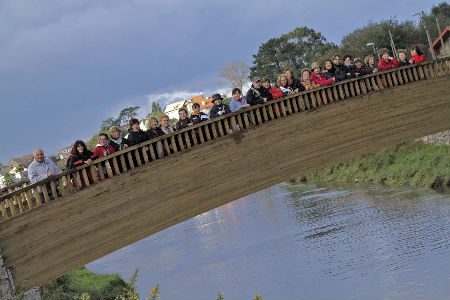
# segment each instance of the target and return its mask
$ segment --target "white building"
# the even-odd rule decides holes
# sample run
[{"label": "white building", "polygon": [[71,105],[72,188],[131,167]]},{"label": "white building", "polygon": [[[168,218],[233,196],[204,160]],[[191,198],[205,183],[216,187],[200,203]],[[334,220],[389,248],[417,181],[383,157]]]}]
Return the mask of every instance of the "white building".
[{"label": "white building", "polygon": [[164,111],[164,113],[168,115],[170,119],[174,119],[172,118],[178,119],[179,117],[178,110],[183,107],[189,108],[190,106],[190,101],[188,100],[184,100],[180,101],[170,104],[167,105]]}]

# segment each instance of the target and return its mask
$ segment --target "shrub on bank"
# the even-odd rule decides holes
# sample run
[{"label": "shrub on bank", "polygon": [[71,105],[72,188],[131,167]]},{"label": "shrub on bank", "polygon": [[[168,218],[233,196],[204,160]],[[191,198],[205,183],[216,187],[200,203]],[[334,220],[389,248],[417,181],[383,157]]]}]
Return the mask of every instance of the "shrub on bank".
[{"label": "shrub on bank", "polygon": [[408,185],[418,187],[430,187],[435,189],[450,185],[450,147],[447,145],[437,145],[425,144],[420,141],[412,141],[403,143],[341,162],[326,168],[312,172],[306,176],[299,177],[297,181],[326,182],[355,183],[370,183],[392,185]]}]

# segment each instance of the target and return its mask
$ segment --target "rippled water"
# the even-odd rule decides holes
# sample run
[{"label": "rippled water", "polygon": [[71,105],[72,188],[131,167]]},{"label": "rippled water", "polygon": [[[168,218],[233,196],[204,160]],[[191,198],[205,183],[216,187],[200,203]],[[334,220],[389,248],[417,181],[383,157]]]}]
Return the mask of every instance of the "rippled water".
[{"label": "rippled water", "polygon": [[424,189],[420,190],[394,189],[384,187],[368,188],[323,188],[307,185],[294,185],[286,183],[269,188],[193,218],[122,249],[90,264],[88,268],[96,272],[119,273],[126,279],[138,266],[140,270],[138,285],[141,296],[146,296],[155,284],[160,283],[162,299],[215,299],[219,291],[223,292],[226,299],[252,299],[257,293],[265,299],[446,299],[450,299],[450,194]]}]

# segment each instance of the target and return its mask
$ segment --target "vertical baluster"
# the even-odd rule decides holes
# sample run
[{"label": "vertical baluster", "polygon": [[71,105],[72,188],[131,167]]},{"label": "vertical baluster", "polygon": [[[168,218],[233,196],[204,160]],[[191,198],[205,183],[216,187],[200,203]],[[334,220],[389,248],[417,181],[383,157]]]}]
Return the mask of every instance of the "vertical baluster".
[{"label": "vertical baluster", "polygon": [[252,110],[249,110],[250,118],[251,123],[254,128],[256,126],[256,122],[254,114],[254,109],[250,109]]},{"label": "vertical baluster", "polygon": [[250,127],[250,123],[248,117],[248,111],[246,112],[244,112],[243,115],[245,127],[247,129],[251,128]]},{"label": "vertical baluster", "polygon": [[44,202],[47,203],[50,201],[48,194],[48,190],[47,189],[46,184],[43,184],[41,187],[44,198]]},{"label": "vertical baluster", "polygon": [[211,139],[211,134],[209,128],[210,125],[206,124],[207,125],[203,125],[203,127],[205,131],[206,137],[206,141],[210,141],[212,138]]},{"label": "vertical baluster", "polygon": [[325,88],[321,88],[323,89],[319,92],[321,92],[321,96],[323,105],[327,105],[328,103],[327,96]]},{"label": "vertical baluster", "polygon": [[52,180],[50,183],[51,190],[53,198],[53,200],[57,199],[58,197],[56,189],[56,186],[55,181]]},{"label": "vertical baluster", "polygon": [[363,80],[365,80],[365,85],[367,93],[368,93],[372,90],[374,90],[371,86],[370,79],[371,78],[367,77]]},{"label": "vertical baluster", "polygon": [[228,118],[227,118],[223,119],[223,121],[225,126],[225,130],[227,135],[230,134],[230,127],[229,123]]},{"label": "vertical baluster", "polygon": [[[82,168],[81,173],[82,171],[82,176],[84,180],[86,188],[87,187],[91,186],[90,185],[89,179],[87,173],[86,168]],[[101,165],[100,163],[99,165]]]},{"label": "vertical baluster", "polygon": [[31,211],[34,207],[32,201],[32,195],[31,191],[33,190],[28,189],[26,192],[26,199],[29,211],[30,209]]},{"label": "vertical baluster", "polygon": [[414,77],[412,73],[411,68],[407,68],[406,70],[408,81],[408,82],[412,82],[416,81],[414,79]]},{"label": "vertical baluster", "polygon": [[404,84],[403,77],[402,73],[400,72],[403,70],[397,70],[395,71],[396,75],[397,79],[398,79],[398,83],[399,85],[403,85]]},{"label": "vertical baluster", "polygon": [[98,177],[96,175],[97,171],[96,173],[96,164],[92,164],[88,167],[90,170],[91,176],[93,181],[93,185],[94,184],[98,183]]},{"label": "vertical baluster", "polygon": [[[105,171],[101,163],[97,163],[96,166],[98,171],[99,177],[100,175],[100,180],[103,181],[105,180]],[[96,173],[95,173],[91,175],[93,175],[94,178],[94,174],[96,177]]]},{"label": "vertical baluster", "polygon": [[[169,138],[164,138],[162,141],[162,143],[167,152],[167,155],[170,155],[171,153],[169,145]],[[192,130],[193,132],[196,130]],[[194,138],[195,140],[195,137]]]},{"label": "vertical baluster", "polygon": [[63,180],[66,188],[66,191],[69,193],[73,193],[74,191],[74,187],[73,187],[70,175],[71,174],[63,176]]},{"label": "vertical baluster", "polygon": [[258,108],[254,109],[255,114],[256,112],[256,117],[259,125],[262,123],[260,111],[260,110],[259,106]]},{"label": "vertical baluster", "polygon": [[[112,178],[113,176],[113,174],[111,166],[108,161],[109,160],[105,161],[105,166],[108,177],[108,178]],[[94,177],[93,175],[92,177]]]},{"label": "vertical baluster", "polygon": [[268,121],[267,107],[271,105],[269,104],[266,105],[261,108],[263,115],[263,121],[266,122]]},{"label": "vertical baluster", "polygon": [[141,151],[145,151],[145,146],[141,147],[136,149],[134,149],[134,153],[136,158],[136,166],[134,167],[138,167],[142,165],[141,157],[140,156],[139,149],[141,149]]},{"label": "vertical baluster", "polygon": [[36,201],[36,206],[40,206],[42,205],[41,200],[39,194],[39,192],[36,186],[35,188],[34,186],[33,191],[34,197]]},{"label": "vertical baluster", "polygon": [[[416,81],[420,80],[424,80],[425,78],[424,72],[422,67],[421,66],[413,68],[413,73],[415,77],[416,79],[417,77]],[[417,75],[418,73],[419,75],[419,76]]]},{"label": "vertical baluster", "polygon": [[230,118],[231,124],[231,128],[233,132],[237,132],[238,131],[237,126],[236,120],[235,117],[237,116],[233,116]]},{"label": "vertical baluster", "polygon": [[119,155],[119,159],[122,167],[122,173],[126,173],[128,171],[126,163],[125,156],[127,154],[123,153]]},{"label": "vertical baluster", "polygon": [[278,119],[282,116],[281,115],[280,106],[283,105],[281,101],[276,102],[278,103],[274,103],[274,109],[277,120]]},{"label": "vertical baluster", "polygon": [[197,128],[198,130],[198,135],[200,140],[200,144],[204,144],[205,142],[205,138],[203,130],[206,128],[203,126],[201,126]]},{"label": "vertical baluster", "polygon": [[347,98],[351,97],[350,92],[348,86],[347,82],[346,84],[345,82],[343,85],[345,93],[345,98]]},{"label": "vertical baluster", "polygon": [[12,217],[16,216],[16,209],[14,205],[13,200],[11,198],[7,198],[6,201],[10,209],[10,212]]},{"label": "vertical baluster", "polygon": [[188,132],[186,132],[188,131],[184,132],[184,137],[186,144],[186,148],[189,149],[191,148],[190,138]]},{"label": "vertical baluster", "polygon": [[241,112],[240,114],[236,115],[237,120],[239,128],[241,129],[239,130],[243,130],[245,129],[242,119],[243,116]]},{"label": "vertical baluster", "polygon": [[431,67],[432,65],[432,68],[434,71],[433,77],[437,77],[440,76],[439,65],[438,67],[438,62],[435,62],[429,66]]},{"label": "vertical baluster", "polygon": [[379,85],[380,89],[384,89],[384,88],[388,87],[386,75],[385,77],[385,74],[381,74],[380,76],[379,74],[379,83],[380,83]]},{"label": "vertical baluster", "polygon": [[352,81],[348,82],[348,83],[351,97],[355,97],[356,95],[355,89],[354,86],[354,81]]},{"label": "vertical baluster", "polygon": [[[115,174],[116,176],[120,174],[120,170],[118,162],[118,156],[115,156],[111,159],[113,167],[115,171]],[[144,158],[146,158],[146,163],[150,162],[149,161],[147,153],[145,153]]]},{"label": "vertical baluster", "polygon": [[415,65],[412,69],[413,77],[413,81],[415,81],[416,82],[420,80],[418,74],[417,68]]},{"label": "vertical baluster", "polygon": [[311,104],[309,100],[308,94],[303,94],[302,96],[301,94],[302,100],[302,101],[307,111],[308,110],[311,108]]},{"label": "vertical baluster", "polygon": [[213,139],[217,139],[218,137],[217,129],[216,125],[218,125],[214,122],[210,124],[212,133],[213,135]]},{"label": "vertical baluster", "polygon": [[333,94],[334,98],[333,96],[333,101],[331,102],[338,101],[339,101],[339,98],[338,89],[336,85],[333,85],[332,90]]},{"label": "vertical baluster", "polygon": [[[26,194],[26,191],[22,191],[22,193],[20,195],[20,200],[22,203],[23,208],[25,206],[23,206],[26,201],[28,205]],[[22,209],[25,211],[25,208]],[[21,188],[23,188],[22,186]]]},{"label": "vertical baluster", "polygon": [[393,71],[389,73],[392,77],[393,82],[394,86],[398,86],[398,84],[397,71]]},{"label": "vertical baluster", "polygon": [[191,146],[196,146],[198,143],[197,139],[197,135],[195,131],[196,130],[189,130],[190,134],[191,133],[193,145]]},{"label": "vertical baluster", "polygon": [[283,101],[286,101],[286,106],[288,114],[292,114],[292,107],[290,102],[292,98],[289,98]]},{"label": "vertical baluster", "polygon": [[19,194],[15,196],[13,196],[13,201],[14,199],[17,204],[19,212],[19,214],[23,213],[23,203],[21,201],[21,195]]},{"label": "vertical baluster", "polygon": [[425,76],[425,79],[428,79],[433,77],[433,73],[432,64],[426,64],[428,65],[419,66],[419,69],[422,68]]},{"label": "vertical baluster", "polygon": [[7,214],[5,204],[6,206],[6,201],[4,200],[0,200],[0,211],[2,216],[2,220],[4,220],[8,219],[8,215]]},{"label": "vertical baluster", "polygon": [[[297,95],[293,98],[291,98],[292,102],[292,105],[293,113],[295,113],[299,112],[298,101],[299,96]],[[270,111],[269,109],[269,113],[270,115]],[[268,107],[271,108],[271,106]]]},{"label": "vertical baluster", "polygon": [[223,138],[224,134],[223,129],[222,122],[221,120],[217,120],[215,123],[217,126],[218,131],[220,132],[218,132],[221,138],[222,136]]},{"label": "vertical baluster", "polygon": [[318,106],[316,97],[315,97],[314,93],[310,92],[309,94],[305,94],[305,95],[309,95],[311,97],[312,107],[316,107]]},{"label": "vertical baluster", "polygon": [[172,149],[174,153],[177,153],[178,151],[176,143],[175,136],[172,135],[170,139],[171,139],[171,143]]},{"label": "vertical baluster", "polygon": [[[372,90],[378,91],[379,89],[379,88],[376,82],[376,79],[378,79],[378,76],[371,76],[370,79]],[[380,81],[378,80],[377,80],[378,82]]]},{"label": "vertical baluster", "polygon": [[[135,166],[134,167],[134,162],[132,156],[131,151],[128,151],[127,154],[128,159],[130,168],[132,170],[134,170]],[[104,180],[104,178],[101,179]],[[102,173],[101,171],[100,173]],[[100,165],[99,166],[100,168]]]},{"label": "vertical baluster", "polygon": [[[153,143],[152,143],[148,145],[151,159],[153,160],[151,161],[155,161],[157,159],[156,156],[153,146]],[[181,138],[181,134],[177,135]],[[180,145],[182,145],[181,143]]]},{"label": "vertical baluster", "polygon": [[60,191],[62,197],[66,195],[67,193],[66,194],[66,189],[64,185],[63,178],[63,176],[58,179],[59,192]]},{"label": "vertical baluster", "polygon": [[402,69],[401,71],[401,75],[400,75],[403,79],[403,84],[405,84],[409,83],[409,81],[407,73],[405,69]]},{"label": "vertical baluster", "polygon": [[365,79],[361,79],[359,82],[360,84],[360,88],[361,92],[363,95],[367,95],[368,91],[367,92],[366,81],[367,78],[363,78]]}]

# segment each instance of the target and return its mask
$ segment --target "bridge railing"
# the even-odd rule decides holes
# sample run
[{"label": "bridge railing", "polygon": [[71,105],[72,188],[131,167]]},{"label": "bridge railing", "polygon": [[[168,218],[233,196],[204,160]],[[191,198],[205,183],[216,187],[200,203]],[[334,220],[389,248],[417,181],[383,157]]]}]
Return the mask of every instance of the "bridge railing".
[{"label": "bridge railing", "polygon": [[4,221],[41,206],[49,202],[79,191],[101,182],[143,166],[151,164],[166,157],[182,152],[225,136],[236,134],[240,131],[255,128],[262,124],[295,114],[310,111],[316,108],[355,97],[366,95],[377,91],[441,76],[448,76],[450,72],[450,58],[444,58],[438,60],[411,65],[363,76],[339,82],[270,101],[265,104],[254,106],[174,132],[112,154],[106,157],[96,160],[90,165],[85,165],[51,176],[44,180],[24,187],[0,197],[0,222]]}]

